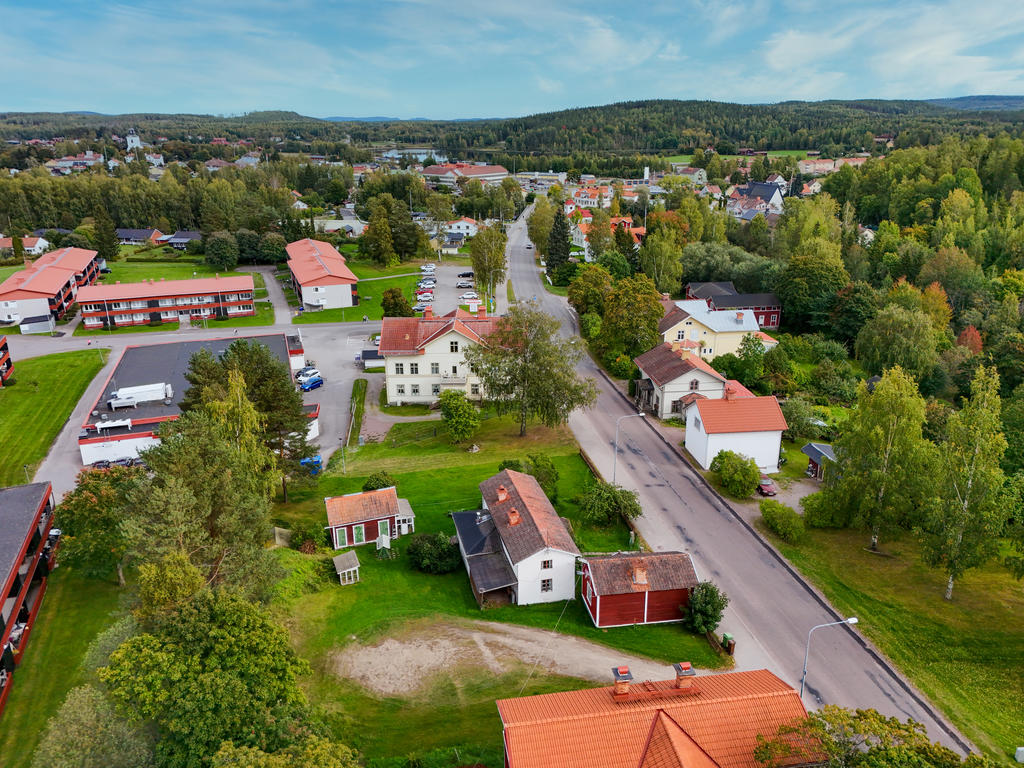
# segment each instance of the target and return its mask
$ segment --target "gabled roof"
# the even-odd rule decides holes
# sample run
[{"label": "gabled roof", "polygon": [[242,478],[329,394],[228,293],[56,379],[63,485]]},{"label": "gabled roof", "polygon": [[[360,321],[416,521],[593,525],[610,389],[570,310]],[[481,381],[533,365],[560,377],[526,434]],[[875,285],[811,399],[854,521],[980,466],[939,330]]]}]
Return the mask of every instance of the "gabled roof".
[{"label": "gabled roof", "polygon": [[485,338],[495,330],[500,319],[495,317],[474,315],[460,308],[441,316],[407,317],[383,317],[379,349],[382,354],[414,354],[421,351],[429,343],[452,331],[456,332],[475,343],[483,343]]},{"label": "gabled roof", "polygon": [[[535,477],[511,470],[504,470],[479,484],[482,496],[511,562],[515,564],[546,548],[554,549],[576,555],[580,554],[563,521],[557,514]],[[518,522],[509,519],[513,511],[518,513]],[[504,500],[499,500],[500,491],[503,487],[506,494]]]},{"label": "gabled roof", "polygon": [[153,236],[153,234],[160,234],[159,230],[155,229],[141,229],[119,228],[115,230],[118,237],[122,239],[147,239]]},{"label": "gabled roof", "polygon": [[710,310],[705,300],[699,299],[676,301],[676,306],[688,312],[694,320],[698,322],[717,333],[728,332],[740,332],[755,333],[761,329],[752,311]]},{"label": "gabled roof", "polygon": [[[22,245],[27,249],[36,247],[40,238],[37,236],[26,236],[22,238]],[[0,249],[9,249],[13,248],[13,237],[4,237],[0,239]]]},{"label": "gabled roof", "polygon": [[764,293],[742,294],[735,293],[730,295],[715,295],[711,298],[716,309],[723,309],[766,306],[769,307],[781,307],[781,303],[775,294],[771,293]]},{"label": "gabled roof", "polygon": [[395,486],[387,488],[326,498],[325,503],[328,523],[330,527],[370,521],[397,515],[399,511],[399,501]]},{"label": "gabled roof", "polygon": [[713,297],[735,295],[737,292],[732,281],[725,281],[723,282],[694,282],[688,283],[686,287],[687,293],[694,298],[707,299]]},{"label": "gabled roof", "polygon": [[46,253],[34,262],[33,266],[37,269],[55,267],[55,268],[71,270],[77,273],[83,272],[97,256],[98,251],[72,247],[66,247]]},{"label": "gabled roof", "polygon": [[802,720],[807,714],[797,692],[766,669],[692,677],[692,691],[673,695],[674,680],[631,685],[636,694],[620,701],[613,698],[611,686],[500,700],[496,702],[504,727],[507,761],[510,768],[673,768],[679,764],[688,768],[759,768],[754,755],[758,735],[773,737],[781,726]]},{"label": "gabled roof", "polygon": [[808,456],[811,460],[820,465],[827,460],[835,463],[836,459],[832,445],[823,443],[809,442],[801,448],[801,452]]},{"label": "gabled roof", "polygon": [[29,299],[42,297],[49,298],[56,296],[68,283],[74,280],[76,269],[52,266],[48,267],[40,267],[35,262],[31,266],[12,274],[0,284],[0,298],[7,300]]},{"label": "gabled roof", "polygon": [[659,322],[658,329],[659,333],[664,333],[690,316],[688,312],[673,305],[669,305],[671,307]]},{"label": "gabled roof", "polygon": [[148,281],[136,283],[120,283],[85,286],[79,289],[77,299],[79,304],[101,301],[109,301],[177,296],[221,293],[254,292],[254,283],[252,275],[231,276],[164,281]]},{"label": "gabled roof", "polygon": [[776,195],[782,195],[778,185],[761,182],[751,181],[746,187],[745,196],[749,198],[756,198],[769,201]]},{"label": "gabled roof", "polygon": [[[594,589],[597,595],[627,594],[639,592],[688,589],[696,587],[699,582],[689,554],[675,551],[646,553],[619,553],[608,555],[587,557],[584,561],[588,564]],[[646,572],[646,582],[638,583],[634,577],[637,567]]]},{"label": "gabled roof", "polygon": [[344,258],[332,244],[326,242],[308,238],[290,243],[286,247],[289,268],[302,286],[318,285],[352,284],[359,280],[347,265]]},{"label": "gabled roof", "polygon": [[696,401],[695,405],[702,420],[704,431],[709,434],[725,434],[753,432],[783,431],[788,427],[777,400],[774,396],[748,398],[705,400]]},{"label": "gabled roof", "polygon": [[699,370],[723,383],[727,380],[700,357],[679,345],[665,342],[635,358],[634,362],[656,385],[662,386],[694,370]]}]

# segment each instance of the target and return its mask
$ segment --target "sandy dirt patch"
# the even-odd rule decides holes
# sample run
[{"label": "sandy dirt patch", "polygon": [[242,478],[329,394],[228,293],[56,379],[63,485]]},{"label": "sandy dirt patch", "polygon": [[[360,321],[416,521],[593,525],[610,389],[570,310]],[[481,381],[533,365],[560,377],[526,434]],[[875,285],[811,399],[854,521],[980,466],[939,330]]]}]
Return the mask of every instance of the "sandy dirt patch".
[{"label": "sandy dirt patch", "polygon": [[606,683],[610,682],[612,666],[627,664],[638,681],[667,679],[672,676],[671,665],[627,654],[589,641],[544,630],[489,622],[441,623],[416,622],[405,632],[374,645],[352,645],[334,654],[334,669],[338,675],[354,680],[373,692],[388,696],[408,695],[427,685],[431,680],[456,668],[485,671],[499,674],[535,666],[540,671]]}]

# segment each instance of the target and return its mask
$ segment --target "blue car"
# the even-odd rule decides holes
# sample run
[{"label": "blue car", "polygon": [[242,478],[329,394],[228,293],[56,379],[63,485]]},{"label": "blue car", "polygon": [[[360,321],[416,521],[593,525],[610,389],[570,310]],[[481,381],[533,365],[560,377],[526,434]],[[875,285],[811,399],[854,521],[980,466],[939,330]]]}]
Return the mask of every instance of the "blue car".
[{"label": "blue car", "polygon": [[322,377],[313,377],[299,385],[302,392],[307,392],[320,387],[325,383]]}]

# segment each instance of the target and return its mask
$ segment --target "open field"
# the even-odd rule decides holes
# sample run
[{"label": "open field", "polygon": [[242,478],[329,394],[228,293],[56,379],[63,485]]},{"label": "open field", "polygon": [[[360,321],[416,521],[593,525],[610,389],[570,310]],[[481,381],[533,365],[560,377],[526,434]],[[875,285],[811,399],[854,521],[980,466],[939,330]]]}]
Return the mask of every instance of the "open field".
[{"label": "open field", "polygon": [[[791,156],[800,159],[806,158],[807,154],[807,150],[768,150],[768,158],[775,158],[787,156]],[[671,163],[689,163],[692,159],[692,154],[681,154],[666,157],[665,160]],[[743,158],[752,160],[754,156],[744,156],[732,154],[734,155],[720,155],[721,158],[730,160]]]},{"label": "open field", "polygon": [[107,351],[97,349],[53,354],[14,362],[14,373],[0,393],[0,487],[25,482],[25,465],[30,476],[44,457],[88,385],[106,362]]},{"label": "open field", "polygon": [[362,283],[359,286],[360,302],[358,306],[354,307],[307,312],[302,313],[293,319],[293,323],[301,324],[314,323],[360,321],[365,315],[371,320],[379,320],[384,316],[381,304],[381,295],[387,289],[397,287],[401,289],[407,299],[412,299],[412,290],[418,279],[418,268],[414,276],[391,278]]},{"label": "open field", "polygon": [[807,541],[794,547],[766,533],[783,554],[821,589],[841,614],[860,618],[859,630],[879,646],[970,740],[990,756],[1009,763],[1015,747],[1020,745],[1020,725],[1024,720],[1024,591],[997,561],[967,574],[956,584],[952,602],[942,599],[946,580],[941,572],[927,567],[921,562],[919,544],[908,534],[882,543],[883,556],[867,551],[868,535],[861,531],[809,530]]},{"label": "open field", "polygon": [[149,280],[181,280],[208,277],[213,277],[218,274],[222,276],[240,276],[246,274],[252,275],[256,289],[266,288],[263,275],[257,272],[221,271],[202,263],[171,263],[159,262],[145,263],[120,261],[107,264],[112,272],[102,276],[101,284],[126,283],[134,283]]}]

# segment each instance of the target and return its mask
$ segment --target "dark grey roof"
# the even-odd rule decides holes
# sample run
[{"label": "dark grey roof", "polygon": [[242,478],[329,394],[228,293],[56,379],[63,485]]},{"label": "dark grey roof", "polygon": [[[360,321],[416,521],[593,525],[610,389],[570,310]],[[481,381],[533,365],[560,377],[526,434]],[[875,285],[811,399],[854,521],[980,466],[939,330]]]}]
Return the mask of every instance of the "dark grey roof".
[{"label": "dark grey roof", "polygon": [[712,297],[712,302],[715,308],[720,309],[742,308],[764,306],[781,306],[781,303],[774,293],[758,293],[754,294],[740,294],[716,296]]},{"label": "dark grey roof", "polygon": [[822,443],[810,442],[801,448],[801,452],[808,456],[813,461],[820,466],[823,459],[835,462],[836,458],[833,449],[831,445]]},{"label": "dark grey roof", "polygon": [[72,230],[64,228],[55,227],[53,228],[42,228],[34,230],[32,234],[37,237],[44,236],[48,232],[55,232],[59,234],[71,234]]},{"label": "dark grey roof", "polygon": [[470,576],[473,584],[479,593],[483,593],[517,584],[517,580],[503,553],[492,553],[494,554],[481,555],[468,560]]},{"label": "dark grey roof", "polygon": [[202,239],[201,233],[197,231],[181,231],[179,230],[167,238],[167,242],[185,242]]},{"label": "dark grey roof", "polygon": [[118,237],[122,239],[148,239],[157,230],[153,229],[131,229],[119,228],[115,230]]},{"label": "dark grey roof", "polygon": [[775,195],[781,193],[777,185],[764,182],[758,182],[754,181],[746,185],[746,190],[743,196],[750,197],[754,197],[768,201]]},{"label": "dark grey roof", "polygon": [[50,493],[50,483],[42,482],[4,488],[0,488],[0,589],[19,564],[22,547],[30,536],[38,512]]},{"label": "dark grey roof", "polygon": [[483,593],[515,584],[516,578],[501,545],[501,540],[492,517],[485,511],[463,511],[452,513],[457,535],[466,558],[472,583],[478,592]]},{"label": "dark grey roof", "polygon": [[42,315],[38,316],[23,318],[19,321],[19,325],[33,324],[38,323],[48,323],[51,319],[51,315]]},{"label": "dark grey roof", "polygon": [[729,281],[723,282],[692,282],[686,285],[687,294],[694,298],[707,299],[713,297],[737,294],[733,282]]}]

